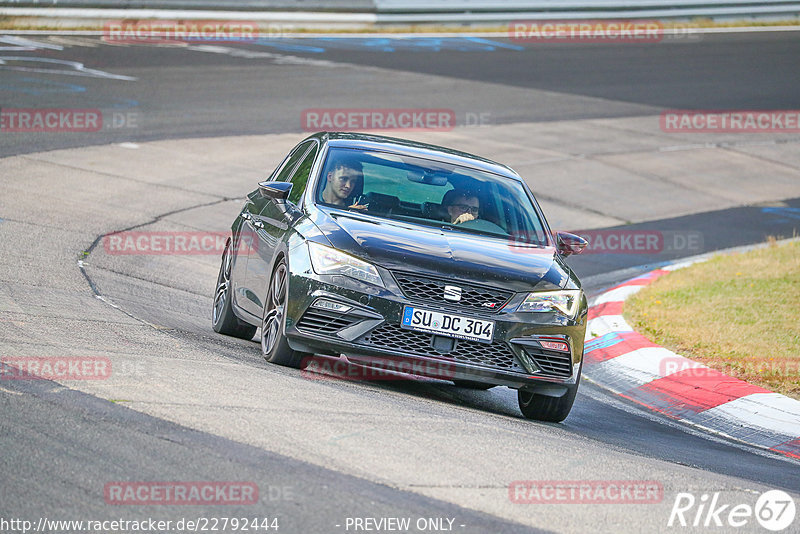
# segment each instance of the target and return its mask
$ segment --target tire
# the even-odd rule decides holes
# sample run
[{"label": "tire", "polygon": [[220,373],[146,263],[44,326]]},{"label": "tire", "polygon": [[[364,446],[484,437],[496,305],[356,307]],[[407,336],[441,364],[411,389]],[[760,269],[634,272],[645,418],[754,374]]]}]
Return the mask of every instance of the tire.
[{"label": "tire", "polygon": [[295,368],[300,368],[302,359],[310,354],[291,349],[285,336],[285,313],[288,294],[288,271],[285,260],[281,258],[273,271],[264,307],[261,331],[261,338],[262,354],[267,362]]},{"label": "tire", "polygon": [[475,390],[487,390],[496,386],[493,384],[486,383],[468,380],[453,380],[453,382],[456,387]]},{"label": "tire", "polygon": [[230,249],[231,239],[229,238],[226,243],[218,276],[212,307],[212,327],[215,332],[226,335],[248,340],[252,339],[256,332],[257,327],[242,322],[235,315],[232,309],[230,289],[231,257]]},{"label": "tire", "polygon": [[530,391],[518,390],[518,404],[523,415],[528,419],[549,422],[561,422],[569,415],[576,396],[580,379],[580,374],[575,385],[571,388],[561,397],[552,397],[540,394]]}]

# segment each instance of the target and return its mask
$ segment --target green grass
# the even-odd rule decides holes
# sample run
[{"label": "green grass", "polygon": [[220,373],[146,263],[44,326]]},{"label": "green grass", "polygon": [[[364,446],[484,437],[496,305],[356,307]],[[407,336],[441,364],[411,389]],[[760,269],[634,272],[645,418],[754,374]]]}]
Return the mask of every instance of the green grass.
[{"label": "green grass", "polygon": [[624,314],[630,325],[654,342],[730,375],[795,398],[800,398],[800,241],[777,246],[773,241],[769,247],[745,253],[715,256],[710,260],[666,275],[627,300],[624,307]]}]

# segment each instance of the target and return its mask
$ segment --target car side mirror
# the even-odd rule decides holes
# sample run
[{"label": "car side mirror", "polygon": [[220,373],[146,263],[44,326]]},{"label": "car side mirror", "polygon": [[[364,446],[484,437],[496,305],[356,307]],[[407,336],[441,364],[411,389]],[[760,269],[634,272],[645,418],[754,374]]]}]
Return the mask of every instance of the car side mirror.
[{"label": "car side mirror", "polygon": [[557,232],[556,238],[557,242],[557,248],[560,254],[566,257],[575,254],[580,254],[585,249],[588,244],[587,240],[577,235],[566,232]]},{"label": "car side mirror", "polygon": [[289,182],[264,181],[258,183],[259,190],[262,197],[266,198],[270,198],[277,201],[286,201],[291,191],[293,185]]}]

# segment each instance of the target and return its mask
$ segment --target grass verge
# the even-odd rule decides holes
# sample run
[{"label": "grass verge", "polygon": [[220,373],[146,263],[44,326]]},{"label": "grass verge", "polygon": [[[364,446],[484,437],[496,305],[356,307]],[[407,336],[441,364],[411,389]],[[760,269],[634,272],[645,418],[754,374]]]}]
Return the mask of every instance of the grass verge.
[{"label": "grass verge", "polygon": [[624,315],[629,324],[652,341],[727,374],[800,400],[800,242],[796,241],[778,246],[772,239],[768,247],[743,253],[716,256],[708,261],[675,271],[661,278],[627,300],[624,307]]}]

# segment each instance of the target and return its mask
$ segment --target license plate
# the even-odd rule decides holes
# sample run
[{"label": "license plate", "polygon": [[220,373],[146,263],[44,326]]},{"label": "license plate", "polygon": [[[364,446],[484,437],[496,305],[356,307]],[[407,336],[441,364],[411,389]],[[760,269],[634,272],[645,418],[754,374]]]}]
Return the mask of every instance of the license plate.
[{"label": "license plate", "polygon": [[495,325],[493,321],[484,320],[417,308],[405,305],[402,320],[402,327],[413,330],[451,337],[456,339],[473,340],[487,343],[491,343]]}]

